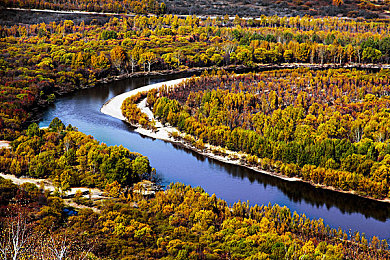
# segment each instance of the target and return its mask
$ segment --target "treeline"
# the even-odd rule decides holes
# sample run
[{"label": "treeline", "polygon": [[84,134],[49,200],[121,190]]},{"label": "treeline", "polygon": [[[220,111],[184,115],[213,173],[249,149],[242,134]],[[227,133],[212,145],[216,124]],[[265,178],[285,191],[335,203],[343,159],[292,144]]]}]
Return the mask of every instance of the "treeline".
[{"label": "treeline", "polygon": [[4,149],[0,150],[0,171],[7,174],[13,174],[17,176],[29,176],[35,178],[51,179],[59,194],[64,194],[69,188],[82,186],[91,187],[96,187],[103,189],[115,182],[123,187],[128,187],[142,179],[146,179],[150,178],[154,171],[150,166],[148,158],[138,153],[134,153],[120,146],[107,146],[80,132],[70,125],[66,127],[57,117],[51,123],[47,129],[39,129],[36,124],[31,124],[26,131],[25,135],[21,135],[11,143],[12,149]]},{"label": "treeline", "polygon": [[375,73],[346,69],[317,71],[305,69],[268,71],[256,74],[252,73],[241,75],[219,73],[213,77],[208,75],[192,79],[175,87],[163,88],[149,95],[148,102],[157,118],[163,122],[176,126],[180,130],[195,137],[192,141],[195,146],[205,143],[209,143],[235,151],[241,151],[251,155],[247,158],[247,163],[265,170],[269,170],[291,177],[298,177],[311,182],[349,191],[354,191],[361,195],[377,198],[389,198],[390,141],[389,124],[389,72],[385,70]]},{"label": "treeline", "polygon": [[21,129],[26,127],[33,116],[32,109],[53,102],[58,95],[95,84],[98,80],[119,75],[127,75],[133,72],[160,70],[185,70],[193,67],[238,66],[244,65],[255,69],[260,63],[291,63],[295,62],[320,64],[331,63],[341,64],[352,63],[388,62],[390,49],[389,26],[387,21],[353,21],[330,18],[321,19],[292,17],[288,18],[266,17],[251,22],[237,17],[232,21],[225,17],[202,20],[191,15],[184,19],[176,16],[167,15],[159,17],[148,17],[144,16],[113,18],[103,26],[83,23],[77,24],[69,20],[56,23],[29,25],[16,25],[9,27],[0,27],[0,103],[0,139],[16,139]]},{"label": "treeline", "polygon": [[[246,203],[237,202],[229,208],[226,202],[206,193],[200,187],[194,188],[180,184],[172,184],[165,192],[158,192],[154,198],[146,200],[135,193],[129,193],[127,197],[107,200],[95,207],[95,211],[88,209],[71,209],[61,198],[51,196],[34,185],[28,183],[18,186],[0,177],[1,200],[2,206],[0,210],[2,253],[5,258],[22,259],[37,259],[54,257],[56,252],[61,252],[69,259],[135,259],[139,258],[158,259],[164,258],[171,259],[296,259],[304,258],[313,259],[389,259],[388,245],[386,240],[380,240],[375,236],[369,240],[362,234],[345,232],[341,230],[332,229],[324,225],[322,220],[312,220],[303,215],[292,213],[287,207],[273,206],[250,206]],[[17,242],[12,244],[7,238],[11,235],[18,238]],[[13,258],[15,254],[14,248],[19,248],[18,254]],[[19,229],[11,229],[18,224]]]},{"label": "treeline", "polygon": [[7,0],[0,0],[0,6],[5,7],[13,8],[36,9],[44,9],[73,11],[75,10],[93,12],[118,13],[126,13],[146,14],[150,13],[157,14],[163,14],[166,10],[165,4],[156,0],[125,0],[121,1],[103,0],[85,1],[87,0],[74,0],[70,1],[60,0],[54,1],[22,0],[17,1]]},{"label": "treeline", "polygon": [[359,19],[368,19],[378,17],[386,17],[385,13],[389,8],[389,3],[385,1],[378,2],[353,0],[346,1],[342,0],[333,0],[297,1],[281,0],[277,2],[269,0],[263,0],[255,4],[251,2],[243,2],[232,0],[223,0],[211,5],[205,0],[189,1],[191,0],[183,0],[181,1],[166,1],[168,12],[178,14],[182,14],[215,15],[223,15],[228,14],[232,16],[237,14],[244,17],[258,17],[261,15],[272,15],[274,14],[282,16],[304,16],[308,15],[318,17],[330,16],[347,17],[353,17]]}]

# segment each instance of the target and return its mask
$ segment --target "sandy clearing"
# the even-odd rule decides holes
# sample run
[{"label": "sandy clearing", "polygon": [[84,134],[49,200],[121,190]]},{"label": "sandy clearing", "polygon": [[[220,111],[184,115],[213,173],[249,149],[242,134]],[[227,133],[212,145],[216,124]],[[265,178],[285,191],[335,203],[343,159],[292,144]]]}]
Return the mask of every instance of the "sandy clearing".
[{"label": "sandy clearing", "polygon": [[10,141],[6,141],[2,140],[0,142],[0,149],[3,148],[11,148],[10,143]]},{"label": "sandy clearing", "polygon": [[7,174],[0,173],[0,177],[3,177],[4,179],[8,179],[18,185],[21,185],[25,183],[32,183],[38,186],[39,187],[42,182],[44,184],[44,188],[51,191],[54,191],[55,189],[51,182],[50,181],[46,179],[42,179],[25,177],[16,177],[15,175]]},{"label": "sandy clearing", "polygon": [[[32,183],[40,187],[41,183],[43,183],[45,191],[46,190],[48,190],[52,192],[56,190],[53,184],[50,180],[46,179],[42,179],[26,177],[18,177],[14,175],[0,173],[0,177],[3,177],[4,179],[8,179],[18,185],[21,185],[25,183]],[[96,188],[78,187],[74,187],[70,189],[70,190],[66,192],[66,196],[70,196],[75,195],[76,191],[79,190],[83,193],[90,191],[91,195],[91,199],[98,199],[105,198],[102,191]]]}]

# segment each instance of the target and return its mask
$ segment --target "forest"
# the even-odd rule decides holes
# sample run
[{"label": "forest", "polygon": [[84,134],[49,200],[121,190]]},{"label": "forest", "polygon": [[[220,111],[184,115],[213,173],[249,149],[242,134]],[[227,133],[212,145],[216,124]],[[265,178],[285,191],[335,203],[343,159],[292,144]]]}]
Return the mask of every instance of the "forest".
[{"label": "forest", "polygon": [[130,187],[135,183],[143,179],[153,179],[155,170],[151,168],[148,158],[137,153],[133,153],[121,146],[107,146],[80,132],[74,127],[70,125],[66,127],[58,118],[54,118],[47,129],[39,129],[37,124],[31,124],[26,131],[26,133],[21,135],[11,143],[11,149],[4,149],[0,150],[0,171],[7,174],[12,174],[18,176],[29,176],[35,178],[46,179],[50,179],[56,188],[55,192],[59,195],[65,195],[68,190],[72,187],[87,187],[104,189],[113,183],[117,186]]},{"label": "forest", "polygon": [[239,66],[255,69],[262,64],[278,64],[287,66],[294,63],[340,66],[357,66],[374,63],[388,63],[390,46],[389,29],[388,23],[380,20],[360,21],[331,18],[292,17],[262,16],[260,20],[248,20],[237,17],[231,21],[226,16],[203,20],[194,16],[183,18],[171,15],[149,17],[145,16],[111,18],[109,22],[103,25],[82,22],[77,24],[70,20],[39,24],[6,26],[0,27],[0,139],[14,140],[36,117],[36,111],[53,102],[57,96],[82,88],[90,87],[120,75],[127,76],[142,72],[165,71],[169,73],[195,68],[201,69],[222,67],[233,69]]},{"label": "forest", "polygon": [[244,17],[257,17],[261,15],[294,16],[303,16],[307,15],[314,16],[339,16],[353,18],[362,18],[369,19],[381,17],[382,18],[388,18],[387,10],[389,9],[389,1],[333,0],[320,0],[298,1],[281,0],[277,1],[267,0],[248,1],[228,0],[214,1],[210,3],[210,1],[202,0],[191,1],[187,0],[178,1],[172,0],[166,0],[167,13],[173,13],[185,15],[190,15],[194,14],[199,15],[223,15],[227,14],[232,16],[237,14]]},{"label": "forest", "polygon": [[319,17],[328,16],[339,16],[353,18],[363,18],[367,19],[378,18],[389,18],[388,14],[388,10],[390,6],[388,1],[352,0],[330,0],[288,1],[284,0],[274,1],[267,0],[249,1],[226,0],[214,1],[197,0],[193,1],[184,0],[180,1],[170,0],[163,1],[149,0],[128,0],[120,1],[104,0],[84,1],[86,0],[68,1],[61,0],[53,1],[21,0],[17,1],[5,0],[0,0],[0,7],[11,8],[36,9],[46,9],[58,11],[80,11],[104,13],[129,14],[153,14],[157,15],[167,13],[182,15],[202,15],[206,16],[217,15],[227,15],[231,16],[238,15],[244,17],[257,17],[262,15],[293,16],[303,16],[307,15]]},{"label": "forest", "polygon": [[[390,33],[389,20],[380,18],[370,20],[304,16],[262,16],[257,19],[223,16],[201,18],[194,15],[180,16],[165,13],[173,11],[164,3],[156,0],[124,1],[97,0],[93,1],[24,1],[0,0],[0,7],[49,9],[115,13],[105,24],[102,19],[50,21],[37,24],[0,25],[0,140],[10,140],[10,148],[0,148],[0,173],[47,180],[55,187],[53,192],[31,183],[19,185],[0,177],[0,254],[2,259],[307,259],[390,259],[388,242],[355,231],[330,228],[322,219],[311,219],[279,205],[256,205],[239,201],[231,205],[198,187],[175,183],[149,197],[142,192],[142,180],[156,180],[156,172],[147,157],[120,146],[109,146],[79,131],[76,126],[66,125],[56,117],[47,128],[39,128],[40,113],[62,95],[115,80],[155,74],[174,74],[191,71],[203,74],[176,86],[137,94],[123,102],[122,110],[129,122],[156,131],[155,124],[136,105],[145,98],[157,119],[166,125],[174,126],[187,135],[186,140],[202,151],[207,143],[233,151],[245,153],[244,164],[289,177],[297,177],[312,184],[326,186],[375,199],[389,199],[390,164],[389,87]],[[70,188],[100,189],[106,198],[94,201],[90,192],[69,194]],[[362,1],[361,10],[381,11],[388,3],[375,5]],[[298,6],[313,4],[294,1],[291,5]],[[343,0],[330,3],[336,7],[344,5]],[[239,69],[254,72],[242,74],[233,73]],[[358,4],[345,1],[349,8]],[[281,8],[289,2],[279,1]],[[266,70],[273,65],[279,69]]]},{"label": "forest", "polygon": [[[2,257],[8,259],[41,259],[218,259],[385,259],[390,257],[386,240],[380,240],[375,236],[369,240],[357,232],[350,234],[325,226],[322,220],[310,220],[304,214],[291,213],[288,208],[276,205],[260,206],[249,206],[247,202],[237,202],[229,208],[225,201],[209,195],[199,187],[194,188],[178,183],[170,185],[166,191],[157,193],[154,198],[148,199],[131,192],[118,198],[112,198],[96,206],[94,211],[89,208],[73,210],[60,197],[54,197],[32,184],[15,185],[11,181],[0,178],[1,204],[0,210],[1,227],[0,244]],[[19,238],[18,242],[13,244],[8,238]]]}]

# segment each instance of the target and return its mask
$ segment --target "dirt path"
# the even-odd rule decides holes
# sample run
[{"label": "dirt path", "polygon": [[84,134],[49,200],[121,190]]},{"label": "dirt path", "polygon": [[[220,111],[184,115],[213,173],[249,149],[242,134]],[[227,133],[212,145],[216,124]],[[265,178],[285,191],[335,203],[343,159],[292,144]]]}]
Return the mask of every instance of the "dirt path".
[{"label": "dirt path", "polygon": [[66,199],[65,198],[64,203],[67,205],[74,208],[83,209],[90,209],[96,213],[100,213],[101,211],[101,210],[95,207],[91,207],[83,205],[78,204],[74,202],[70,199]]}]

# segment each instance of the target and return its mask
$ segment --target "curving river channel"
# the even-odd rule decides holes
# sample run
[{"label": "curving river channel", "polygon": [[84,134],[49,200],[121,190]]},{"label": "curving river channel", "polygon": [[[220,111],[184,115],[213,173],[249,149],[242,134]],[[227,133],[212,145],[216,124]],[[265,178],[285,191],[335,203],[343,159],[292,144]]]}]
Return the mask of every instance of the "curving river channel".
[{"label": "curving river channel", "polygon": [[100,85],[93,88],[81,90],[58,98],[56,102],[45,111],[40,122],[41,127],[48,126],[53,117],[59,117],[66,125],[71,124],[83,132],[109,145],[122,145],[132,151],[138,152],[148,157],[152,165],[161,177],[164,185],[174,182],[180,182],[194,186],[201,186],[207,192],[225,200],[230,204],[239,201],[249,201],[251,205],[256,204],[274,204],[285,205],[293,211],[304,214],[311,218],[323,218],[325,224],[335,228],[340,227],[345,230],[364,232],[368,238],[375,235],[382,239],[390,239],[390,204],[377,202],[351,195],[319,189],[301,182],[291,182],[258,173],[240,166],[226,164],[200,155],[170,143],[145,137],[133,132],[127,124],[100,112],[101,106],[108,100],[117,95],[142,86],[182,77],[183,75],[129,79]]}]

